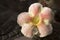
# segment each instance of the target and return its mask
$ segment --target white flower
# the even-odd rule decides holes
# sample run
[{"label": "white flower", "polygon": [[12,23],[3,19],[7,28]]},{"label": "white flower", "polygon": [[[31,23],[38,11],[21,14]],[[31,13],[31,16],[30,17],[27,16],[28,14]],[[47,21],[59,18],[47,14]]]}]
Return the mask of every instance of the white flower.
[{"label": "white flower", "polygon": [[33,3],[29,8],[28,12],[24,12],[19,14],[17,18],[17,23],[22,27],[21,30],[22,34],[25,36],[30,38],[34,36],[35,35],[39,34],[40,37],[44,37],[52,33],[52,28],[53,30],[51,23],[50,23],[52,20],[51,21],[52,17],[52,10],[51,9],[47,7],[43,7],[40,3]]}]

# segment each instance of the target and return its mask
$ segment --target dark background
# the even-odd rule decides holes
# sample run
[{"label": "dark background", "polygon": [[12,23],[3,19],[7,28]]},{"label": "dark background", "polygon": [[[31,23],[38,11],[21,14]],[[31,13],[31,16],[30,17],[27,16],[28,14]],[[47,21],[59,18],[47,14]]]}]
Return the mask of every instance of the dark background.
[{"label": "dark background", "polygon": [[[26,11],[28,11],[28,8],[30,5],[31,4],[39,1],[35,0],[0,0],[0,40],[60,40],[60,24],[55,22],[52,23],[53,29],[53,33],[50,35],[44,38],[34,37],[33,39],[24,37],[21,33],[20,30],[21,29],[19,25],[17,23],[17,17],[19,13]],[[59,1],[60,0],[57,1],[55,0],[55,4],[56,4],[55,6],[57,7],[53,7],[56,9],[52,9],[57,11],[54,13],[55,17],[54,19],[58,22],[60,22],[59,17],[60,19],[60,13],[59,15],[60,11],[59,6],[57,4],[60,4],[58,3]]]}]

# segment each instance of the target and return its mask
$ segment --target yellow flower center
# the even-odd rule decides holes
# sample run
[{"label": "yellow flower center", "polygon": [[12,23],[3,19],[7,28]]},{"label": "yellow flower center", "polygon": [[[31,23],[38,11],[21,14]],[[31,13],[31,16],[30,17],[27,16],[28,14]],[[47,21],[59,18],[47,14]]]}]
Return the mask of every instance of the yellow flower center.
[{"label": "yellow flower center", "polygon": [[32,19],[32,23],[35,25],[39,23],[39,16],[38,15],[36,16]]},{"label": "yellow flower center", "polygon": [[30,23],[36,26],[41,25],[39,24],[43,23],[43,19],[40,17],[38,16],[40,15],[36,15],[36,16],[32,18],[32,20],[28,23]]}]

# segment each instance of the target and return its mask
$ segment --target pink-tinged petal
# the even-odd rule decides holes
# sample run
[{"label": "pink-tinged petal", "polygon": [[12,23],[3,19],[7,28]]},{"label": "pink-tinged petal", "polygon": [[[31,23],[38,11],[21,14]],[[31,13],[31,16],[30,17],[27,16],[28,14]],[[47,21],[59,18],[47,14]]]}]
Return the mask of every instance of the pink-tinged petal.
[{"label": "pink-tinged petal", "polygon": [[31,21],[32,18],[29,16],[27,12],[22,12],[24,13],[20,13],[17,18],[17,22],[20,26],[25,23]]},{"label": "pink-tinged petal", "polygon": [[38,28],[40,35],[38,36],[42,37],[45,37],[50,34],[52,33],[52,28],[51,24],[47,25],[43,24],[40,24],[38,27]]},{"label": "pink-tinged petal", "polygon": [[33,37],[33,28],[34,28],[32,24],[26,23],[22,25],[22,27],[21,31],[24,36],[31,38]]},{"label": "pink-tinged petal", "polygon": [[52,15],[52,10],[49,8],[48,7],[44,7],[41,11],[39,15],[39,17],[42,17],[44,19],[51,19]]},{"label": "pink-tinged petal", "polygon": [[34,3],[32,4],[31,4],[28,11],[31,17],[32,16],[33,17],[38,14],[39,11],[41,10],[42,6],[40,3]]},{"label": "pink-tinged petal", "polygon": [[46,19],[42,20],[44,21],[45,25],[48,25],[52,22],[50,20]]}]

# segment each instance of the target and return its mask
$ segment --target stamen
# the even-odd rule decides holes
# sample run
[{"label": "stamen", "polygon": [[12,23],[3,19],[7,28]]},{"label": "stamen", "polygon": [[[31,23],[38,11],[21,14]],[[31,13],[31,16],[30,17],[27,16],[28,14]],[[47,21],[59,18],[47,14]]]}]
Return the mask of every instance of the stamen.
[{"label": "stamen", "polygon": [[39,18],[38,15],[34,17],[32,21],[35,26],[39,21]]}]

